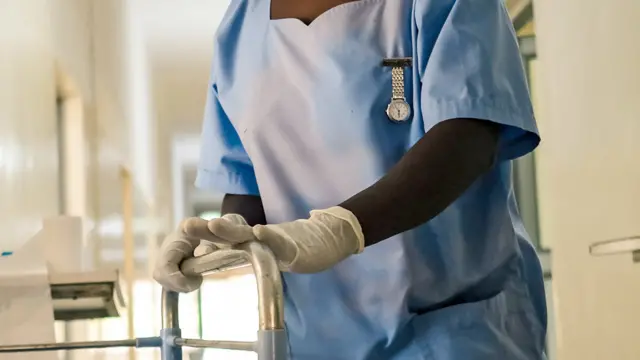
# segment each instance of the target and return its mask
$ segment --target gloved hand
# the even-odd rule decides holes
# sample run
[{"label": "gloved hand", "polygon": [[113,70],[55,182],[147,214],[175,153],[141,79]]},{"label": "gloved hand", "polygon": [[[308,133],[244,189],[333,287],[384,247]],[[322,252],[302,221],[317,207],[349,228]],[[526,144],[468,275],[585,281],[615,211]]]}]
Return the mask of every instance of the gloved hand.
[{"label": "gloved hand", "polygon": [[324,210],[313,210],[308,219],[273,225],[259,225],[252,227],[245,225],[237,225],[225,219],[213,219],[209,223],[210,238],[215,237],[219,243],[226,242],[228,246],[252,240],[262,241],[272,250],[279,263],[281,270],[302,273],[315,273],[328,269],[351,255],[362,252],[364,248],[364,236],[358,220],[350,211],[340,207],[335,207]]},{"label": "gloved hand", "polygon": [[[194,256],[198,256],[197,253],[204,254],[212,252],[219,246],[228,246],[228,242],[214,243],[215,237],[212,238],[208,229],[208,221],[203,219],[196,217],[183,220],[175,232],[167,236],[161,247],[159,256],[156,262],[153,274],[153,278],[166,289],[178,292],[190,292],[199,288],[202,283],[202,276],[191,276],[187,277],[180,272],[179,267],[180,263],[185,259]],[[242,216],[234,214],[229,214],[221,217],[231,224],[244,225],[246,226],[246,222]]]},{"label": "gloved hand", "polygon": [[[229,243],[223,240],[222,241],[212,234],[208,229],[208,225],[194,227],[193,230],[199,232],[193,235],[196,237],[201,239],[200,245],[194,250],[194,256],[196,257],[208,254],[220,248],[229,247]],[[236,214],[224,214],[221,218],[235,225],[248,225],[243,216]]]}]

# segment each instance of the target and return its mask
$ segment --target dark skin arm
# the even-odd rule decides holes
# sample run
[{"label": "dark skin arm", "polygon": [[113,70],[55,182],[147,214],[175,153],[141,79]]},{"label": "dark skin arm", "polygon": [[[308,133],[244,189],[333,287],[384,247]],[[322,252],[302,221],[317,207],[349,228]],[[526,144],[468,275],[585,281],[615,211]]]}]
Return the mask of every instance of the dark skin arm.
[{"label": "dark skin arm", "polygon": [[221,213],[224,214],[230,214],[228,213],[238,214],[244,217],[248,224],[252,226],[259,225],[266,225],[266,221],[262,201],[259,196],[249,195],[242,195],[226,194],[223,199]]},{"label": "dark skin arm", "polygon": [[[497,124],[486,121],[470,119],[452,119],[436,125],[423,136],[400,160],[387,174],[373,185],[357,194],[339,205],[353,213],[361,224],[365,239],[365,245],[369,246],[427,222],[445,209],[452,203],[479,178],[494,165],[500,129]],[[262,202],[258,196],[225,195],[222,213],[237,213],[244,216],[251,225],[266,223]]]},{"label": "dark skin arm", "polygon": [[351,212],[358,218],[365,236],[365,246],[371,245],[425,223],[443,211],[477,180],[493,166],[498,142],[499,126],[487,121],[467,119],[456,119],[443,122],[435,126],[422,137],[400,160],[386,175],[373,185],[352,197],[340,205]]}]

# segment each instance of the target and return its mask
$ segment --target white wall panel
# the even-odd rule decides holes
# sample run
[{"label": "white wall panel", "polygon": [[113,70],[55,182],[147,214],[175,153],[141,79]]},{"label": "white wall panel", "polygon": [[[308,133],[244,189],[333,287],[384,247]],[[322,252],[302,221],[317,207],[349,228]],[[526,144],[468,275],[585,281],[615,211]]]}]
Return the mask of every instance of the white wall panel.
[{"label": "white wall panel", "polygon": [[593,242],[613,238],[640,234],[640,58],[640,2],[624,0],[599,1],[593,0],[535,0],[535,8],[539,75],[538,92],[544,105],[539,114],[544,120],[543,144],[537,154],[542,237],[553,243],[553,283],[557,337],[557,358],[563,360],[635,360],[640,358],[640,343],[638,339],[640,317],[640,265],[632,265],[630,255],[605,258],[590,257],[588,247]]}]

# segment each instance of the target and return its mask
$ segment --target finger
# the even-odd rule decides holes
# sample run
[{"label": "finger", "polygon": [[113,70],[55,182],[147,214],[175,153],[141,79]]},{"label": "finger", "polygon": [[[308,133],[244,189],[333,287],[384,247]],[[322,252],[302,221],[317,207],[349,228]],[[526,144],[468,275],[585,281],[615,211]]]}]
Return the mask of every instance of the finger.
[{"label": "finger", "polygon": [[168,286],[164,287],[170,290],[182,293],[188,293],[198,289],[202,285],[203,279],[202,277],[186,277],[180,273],[178,274],[174,274],[167,279]]},{"label": "finger", "polygon": [[208,227],[208,221],[201,218],[196,217],[192,217],[183,221],[181,229],[185,236],[198,240],[202,239],[212,241],[220,240],[213,234],[212,234]]},{"label": "finger", "polygon": [[242,215],[236,214],[230,213],[232,214],[226,214],[222,217],[225,219],[237,225],[248,225],[246,221]]},{"label": "finger", "polygon": [[219,249],[219,247],[215,244],[211,242],[205,240],[201,242],[201,243],[194,251],[194,256],[197,257],[209,254]]},{"label": "finger", "polygon": [[185,258],[193,256],[194,244],[192,244],[188,241],[181,238],[181,239],[176,240],[168,243],[161,248],[158,261],[161,263],[178,263]]},{"label": "finger", "polygon": [[168,290],[185,293],[190,292],[199,288],[203,280],[201,276],[184,276],[180,271],[177,265],[168,263],[155,268],[153,274],[153,278],[164,288]]},{"label": "finger", "polygon": [[155,267],[153,273],[153,278],[159,283],[164,286],[166,285],[167,279],[171,277],[174,273],[180,273],[178,265],[173,263],[165,263]]},{"label": "finger", "polygon": [[255,237],[251,226],[245,225],[237,225],[223,218],[220,218],[209,221],[208,226],[210,232],[220,240],[235,244],[243,243],[248,241],[255,240]]}]

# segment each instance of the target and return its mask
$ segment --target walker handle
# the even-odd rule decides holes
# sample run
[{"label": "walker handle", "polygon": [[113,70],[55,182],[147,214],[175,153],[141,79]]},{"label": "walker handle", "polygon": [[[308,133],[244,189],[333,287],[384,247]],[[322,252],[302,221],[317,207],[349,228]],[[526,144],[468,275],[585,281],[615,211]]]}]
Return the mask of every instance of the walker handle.
[{"label": "walker handle", "polygon": [[275,257],[269,248],[263,243],[256,241],[250,241],[233,247],[229,249],[220,249],[206,255],[187,259],[179,266],[184,275],[202,275],[214,272],[226,271],[246,266],[251,266],[256,278],[259,302],[259,330],[284,330],[283,287],[279,269]]},{"label": "walker handle", "polygon": [[238,248],[232,248],[228,249],[219,249],[209,254],[196,257],[189,258],[183,261],[180,267],[181,272],[187,276],[201,275],[218,272],[222,272],[250,266],[250,263],[246,251]]},{"label": "walker handle", "polygon": [[181,360],[181,346],[230,348],[256,351],[259,360],[283,360],[288,358],[288,344],[284,321],[283,288],[281,276],[276,258],[268,247],[263,242],[251,241],[233,247],[229,249],[220,249],[206,255],[185,260],[179,267],[184,275],[203,275],[209,273],[226,271],[246,266],[251,266],[255,276],[257,288],[259,321],[258,328],[258,338],[255,343],[247,342],[224,342],[181,338],[178,320],[178,294],[163,289],[163,333],[165,345],[162,352],[163,360]]}]

